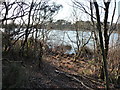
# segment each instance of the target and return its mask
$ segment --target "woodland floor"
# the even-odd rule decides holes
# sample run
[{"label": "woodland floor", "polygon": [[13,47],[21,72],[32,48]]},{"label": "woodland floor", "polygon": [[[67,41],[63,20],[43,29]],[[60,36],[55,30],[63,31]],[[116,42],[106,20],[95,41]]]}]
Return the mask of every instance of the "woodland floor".
[{"label": "woodland floor", "polygon": [[[106,87],[103,86],[105,85],[104,81],[100,80],[96,75],[95,68],[98,66],[94,65],[94,60],[87,60],[84,58],[80,58],[76,60],[78,61],[74,61],[74,58],[68,55],[47,55],[47,57],[43,57],[43,58],[40,69],[39,67],[32,63],[27,64],[26,63],[24,67],[28,74],[26,75],[30,75],[27,77],[29,77],[27,85],[22,87],[24,87],[27,88],[31,90],[34,90],[34,88],[77,88],[81,90],[94,90],[103,88],[102,89],[102,90]],[[116,89],[115,89],[113,84],[110,84],[110,86],[111,90],[118,90]],[[4,69],[3,71],[5,71]],[[9,75],[8,77],[10,77]]]},{"label": "woodland floor", "polygon": [[[64,56],[64,59],[59,57],[58,55],[57,58],[52,56],[49,56],[45,58],[45,60],[43,60],[41,65],[41,69],[37,68],[39,69],[34,68],[34,66],[29,66],[32,68],[30,69],[31,75],[29,84],[29,88],[80,88],[82,90],[91,90],[102,89],[100,88],[104,89],[104,82],[98,79],[97,77],[89,75],[84,75],[79,73],[81,69],[81,73],[82,72],[82,68],[84,68],[84,65],[86,66],[85,62],[83,60],[82,63],[74,63],[74,61],[70,61],[70,57],[69,60],[69,62]],[[111,83],[111,90],[116,90]],[[80,69],[76,69],[76,67],[78,68]],[[79,72],[76,71],[78,70]],[[83,66],[81,66],[82,64]]]}]

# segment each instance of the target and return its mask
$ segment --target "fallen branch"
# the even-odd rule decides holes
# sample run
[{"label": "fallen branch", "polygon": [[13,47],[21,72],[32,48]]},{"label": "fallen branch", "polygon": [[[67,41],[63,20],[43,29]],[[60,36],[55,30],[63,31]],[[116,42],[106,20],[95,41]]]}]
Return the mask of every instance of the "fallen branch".
[{"label": "fallen branch", "polygon": [[86,85],[81,81],[77,78],[71,75],[61,71],[55,70],[55,72],[59,74],[63,74],[68,77],[71,78],[73,79],[71,80],[74,80],[80,83],[85,87],[90,90],[95,90],[91,88]]}]

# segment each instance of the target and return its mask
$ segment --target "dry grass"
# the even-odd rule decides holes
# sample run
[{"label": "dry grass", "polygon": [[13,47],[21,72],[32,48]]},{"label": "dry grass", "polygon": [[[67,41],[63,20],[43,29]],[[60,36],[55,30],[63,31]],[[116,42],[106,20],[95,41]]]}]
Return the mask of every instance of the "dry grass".
[{"label": "dry grass", "polygon": [[120,73],[120,46],[116,46],[118,47],[114,47],[109,50],[108,58],[108,62],[109,66],[108,64],[109,68],[110,74],[112,78],[116,79],[118,75],[119,77]]}]

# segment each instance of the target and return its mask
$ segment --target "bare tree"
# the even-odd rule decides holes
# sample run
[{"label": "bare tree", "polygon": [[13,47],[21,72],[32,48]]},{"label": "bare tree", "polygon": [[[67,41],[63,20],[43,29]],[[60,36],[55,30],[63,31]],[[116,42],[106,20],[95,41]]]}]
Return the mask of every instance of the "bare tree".
[{"label": "bare tree", "polygon": [[[77,50],[74,51],[76,51],[76,55],[75,60],[80,57],[82,56],[83,50],[82,49],[88,44],[92,37],[93,33],[91,29],[92,28],[89,28],[90,34],[91,35],[87,35],[87,39],[85,38],[84,33],[85,32],[87,32],[85,30],[89,29],[85,27],[88,26],[86,27],[90,27],[89,23],[88,25],[89,22],[89,20],[87,24],[87,21],[85,22],[81,20],[81,16],[83,15],[79,15],[79,9],[77,8],[73,5],[73,14],[72,12],[73,16],[72,16],[74,19],[73,23],[74,21],[75,23],[73,25],[75,32],[76,39],[76,43],[75,43],[77,47]],[[86,23],[87,25],[85,25]]]},{"label": "bare tree", "polygon": [[[96,26],[97,31],[99,36],[97,37],[95,36],[96,43],[97,41],[99,45],[100,46],[103,65],[103,69],[106,83],[106,88],[109,89],[109,79],[108,72],[107,68],[108,70],[107,62],[109,47],[109,42],[110,36],[113,30],[114,31],[116,29],[116,25],[113,25],[113,19],[115,18],[116,2],[115,0],[114,3],[115,1],[114,5],[112,18],[109,26],[108,21],[109,11],[110,7],[109,9],[111,1],[112,0],[102,1],[104,5],[105,6],[101,6],[97,3],[99,2],[95,0],[90,0],[90,7],[88,7],[76,0],[73,1],[73,2],[76,6],[78,8],[89,15],[90,15],[92,23],[95,29]],[[103,22],[101,22],[100,11],[100,7],[104,12],[104,18]],[[96,12],[95,11],[95,16],[93,12],[94,8]],[[94,23],[95,20],[98,23]],[[94,34],[96,34],[95,32]]]},{"label": "bare tree", "polygon": [[[32,0],[31,2],[23,2],[22,0],[18,2],[17,1],[5,2],[3,2],[2,7],[1,13],[2,15],[2,19],[0,20],[2,23],[2,25],[5,30],[3,33],[6,35],[4,39],[6,39],[8,43],[6,44],[5,45],[5,51],[9,52],[14,46],[17,42],[21,42],[21,48],[19,48],[20,50],[20,55],[24,56],[26,52],[28,55],[28,48],[30,48],[29,45],[32,42],[28,40],[32,35],[33,39],[32,41],[34,46],[34,53],[33,55],[39,59],[39,61],[41,60],[43,53],[43,42],[40,40],[44,40],[44,35],[45,37],[46,33],[42,33],[41,36],[40,35],[40,31],[44,32],[48,30],[46,30],[46,22],[51,21],[53,17],[58,11],[62,6],[54,3],[50,4],[49,3],[50,0],[44,0],[36,1]],[[16,25],[17,23],[17,27],[14,27],[14,31],[9,31],[12,30],[8,27],[9,21],[13,20],[12,26]],[[13,38],[10,41],[10,39],[12,36]],[[43,36],[42,39],[40,37]],[[6,38],[7,37],[9,38]],[[32,51],[32,48],[31,49]],[[39,63],[40,65],[40,62]]]}]

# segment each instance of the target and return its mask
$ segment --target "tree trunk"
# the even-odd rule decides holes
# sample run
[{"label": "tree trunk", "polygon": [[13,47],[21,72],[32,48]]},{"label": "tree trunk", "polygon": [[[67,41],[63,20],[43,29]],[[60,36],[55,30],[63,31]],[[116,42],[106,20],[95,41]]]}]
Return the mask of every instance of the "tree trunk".
[{"label": "tree trunk", "polygon": [[105,75],[106,88],[108,90],[109,88],[109,81],[108,76],[107,63],[107,58],[105,52],[103,39],[101,27],[100,17],[99,12],[99,8],[97,2],[94,2],[94,5],[96,10],[97,24],[97,28],[99,33],[100,45],[102,53],[101,52],[103,61],[104,75],[105,73],[104,77]]}]

